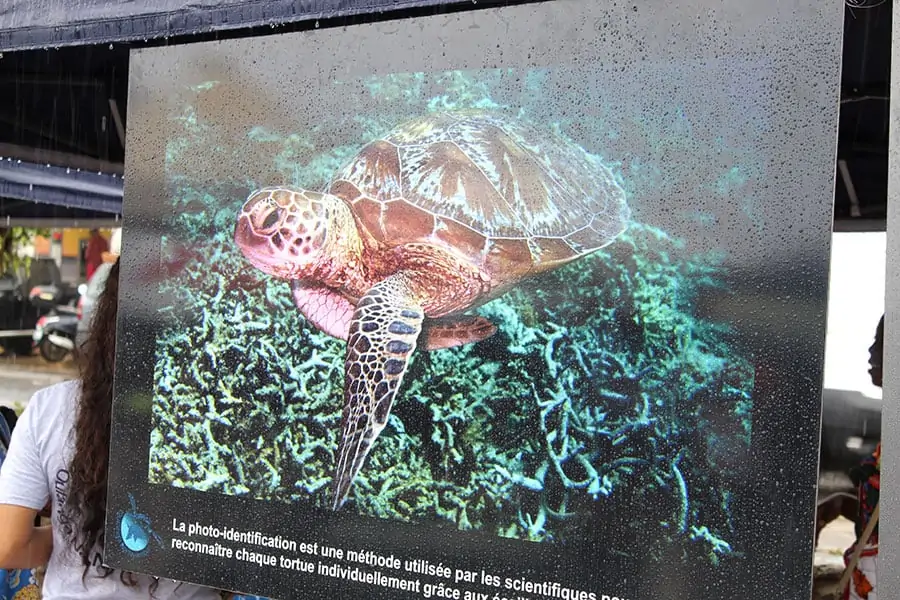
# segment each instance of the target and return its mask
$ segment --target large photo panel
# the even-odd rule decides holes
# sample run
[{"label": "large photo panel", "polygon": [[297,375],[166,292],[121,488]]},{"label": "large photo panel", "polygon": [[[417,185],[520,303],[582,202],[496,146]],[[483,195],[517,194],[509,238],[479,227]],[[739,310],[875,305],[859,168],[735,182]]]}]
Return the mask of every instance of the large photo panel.
[{"label": "large photo panel", "polygon": [[[722,590],[763,590],[749,578],[766,554],[760,542],[811,532],[817,445],[803,433],[818,429],[825,296],[835,120],[836,46],[822,41],[785,61],[780,51],[802,23],[822,32],[833,15],[812,7],[767,14],[696,2],[619,7],[562,0],[140,51],[133,54],[124,257],[106,560],[117,567],[272,597],[628,598],[721,597]],[[789,288],[803,311],[790,321],[808,383],[798,389],[766,334],[784,320],[783,279],[791,279],[794,259],[803,264]],[[773,546],[789,589],[808,586],[810,547],[798,554],[782,541]],[[804,154],[791,153],[785,125],[793,119],[794,135],[813,135],[822,146]],[[804,445],[787,448],[778,439],[793,426]],[[805,232],[791,236],[787,213]],[[767,494],[774,480],[785,502]],[[773,185],[794,175],[806,183]],[[807,122],[796,122],[798,96]],[[794,74],[817,67],[817,79]],[[790,475],[772,461],[792,462]]]}]

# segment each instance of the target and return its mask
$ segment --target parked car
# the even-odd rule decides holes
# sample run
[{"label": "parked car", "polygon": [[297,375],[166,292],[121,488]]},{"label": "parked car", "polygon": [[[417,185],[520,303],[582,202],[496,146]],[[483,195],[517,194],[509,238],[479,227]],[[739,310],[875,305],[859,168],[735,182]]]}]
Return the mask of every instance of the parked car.
[{"label": "parked car", "polygon": [[29,354],[31,349],[31,332],[41,315],[41,310],[30,302],[27,292],[27,282],[23,280],[21,273],[8,272],[0,276],[0,347],[7,352],[15,354]]},{"label": "parked car", "polygon": [[69,302],[74,303],[75,290],[63,280],[58,266],[53,259],[40,258],[32,260],[27,276],[24,269],[9,270],[0,276],[0,346],[7,352],[26,356],[31,353],[31,336],[38,319],[49,312],[55,304]]},{"label": "parked car", "polygon": [[0,346],[7,352],[19,355],[30,355],[32,351],[32,336],[39,320],[54,311],[59,307],[71,307],[74,311],[82,286],[75,286],[63,280],[59,267],[52,258],[38,258],[31,261],[27,277],[22,269],[7,272],[0,277]]}]

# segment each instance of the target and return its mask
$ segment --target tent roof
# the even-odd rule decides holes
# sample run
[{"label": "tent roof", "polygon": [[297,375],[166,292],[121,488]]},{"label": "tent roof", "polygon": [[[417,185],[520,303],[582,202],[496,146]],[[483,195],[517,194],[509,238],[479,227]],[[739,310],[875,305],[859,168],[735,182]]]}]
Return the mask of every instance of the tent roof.
[{"label": "tent roof", "polygon": [[36,210],[46,218],[89,219],[121,215],[123,194],[123,179],[120,175],[31,163],[17,159],[7,158],[0,161],[0,195],[3,213],[11,221],[15,217],[16,221],[35,217],[35,209],[27,204],[34,203],[41,205]]},{"label": "tent roof", "polygon": [[105,0],[7,0],[0,9],[0,51],[4,51],[114,42],[143,41],[159,38],[210,33],[220,31],[286,24],[300,21],[403,10],[413,8],[460,3],[460,0],[156,0],[132,0],[128,2]]},{"label": "tent roof", "polygon": [[[0,157],[9,157],[26,162],[99,172],[110,186],[120,185],[124,164],[124,141],[127,124],[128,60],[130,48],[167,43],[165,38],[177,38],[177,42],[264,32],[301,28],[313,20],[352,17],[379,18],[507,4],[515,0],[482,0],[476,4],[457,0],[131,0],[8,0],[0,5],[0,85],[12,92],[0,96]],[[845,11],[840,124],[834,218],[851,220],[884,219],[886,213],[890,51],[893,3],[875,0],[864,5],[848,3]],[[0,181],[0,227],[7,218],[51,218],[60,222],[69,221],[72,214],[115,219],[121,209],[106,196],[79,196],[80,188],[37,185],[33,196],[6,195],[12,183]]]}]

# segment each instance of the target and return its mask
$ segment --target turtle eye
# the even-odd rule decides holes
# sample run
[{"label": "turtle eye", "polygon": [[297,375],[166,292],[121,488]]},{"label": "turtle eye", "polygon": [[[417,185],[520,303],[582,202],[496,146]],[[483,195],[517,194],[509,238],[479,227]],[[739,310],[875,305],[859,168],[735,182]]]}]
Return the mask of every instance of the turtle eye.
[{"label": "turtle eye", "polygon": [[264,232],[272,230],[280,223],[282,215],[282,209],[275,205],[268,204],[262,207],[252,215],[252,220],[254,228],[259,232]]},{"label": "turtle eye", "polygon": [[277,210],[272,210],[266,217],[263,222],[262,226],[266,229],[273,227],[277,224],[279,215]]}]

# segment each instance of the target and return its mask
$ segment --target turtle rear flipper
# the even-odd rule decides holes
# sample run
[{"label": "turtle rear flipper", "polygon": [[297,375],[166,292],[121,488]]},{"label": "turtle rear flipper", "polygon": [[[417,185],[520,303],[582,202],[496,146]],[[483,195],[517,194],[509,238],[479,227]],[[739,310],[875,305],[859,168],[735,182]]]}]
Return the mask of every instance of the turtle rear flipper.
[{"label": "turtle rear flipper", "polygon": [[489,320],[480,316],[465,315],[461,317],[445,318],[433,320],[428,323],[425,329],[423,346],[429,351],[440,349],[445,349],[481,341],[490,337],[497,331],[497,326]]},{"label": "turtle rear flipper", "polygon": [[333,510],[339,509],[345,501],[352,483],[377,438],[385,427],[390,411],[422,329],[423,311],[412,290],[405,275],[401,273],[392,276],[372,287],[359,301],[350,323],[345,364],[344,405],[337,463],[333,485]]}]

